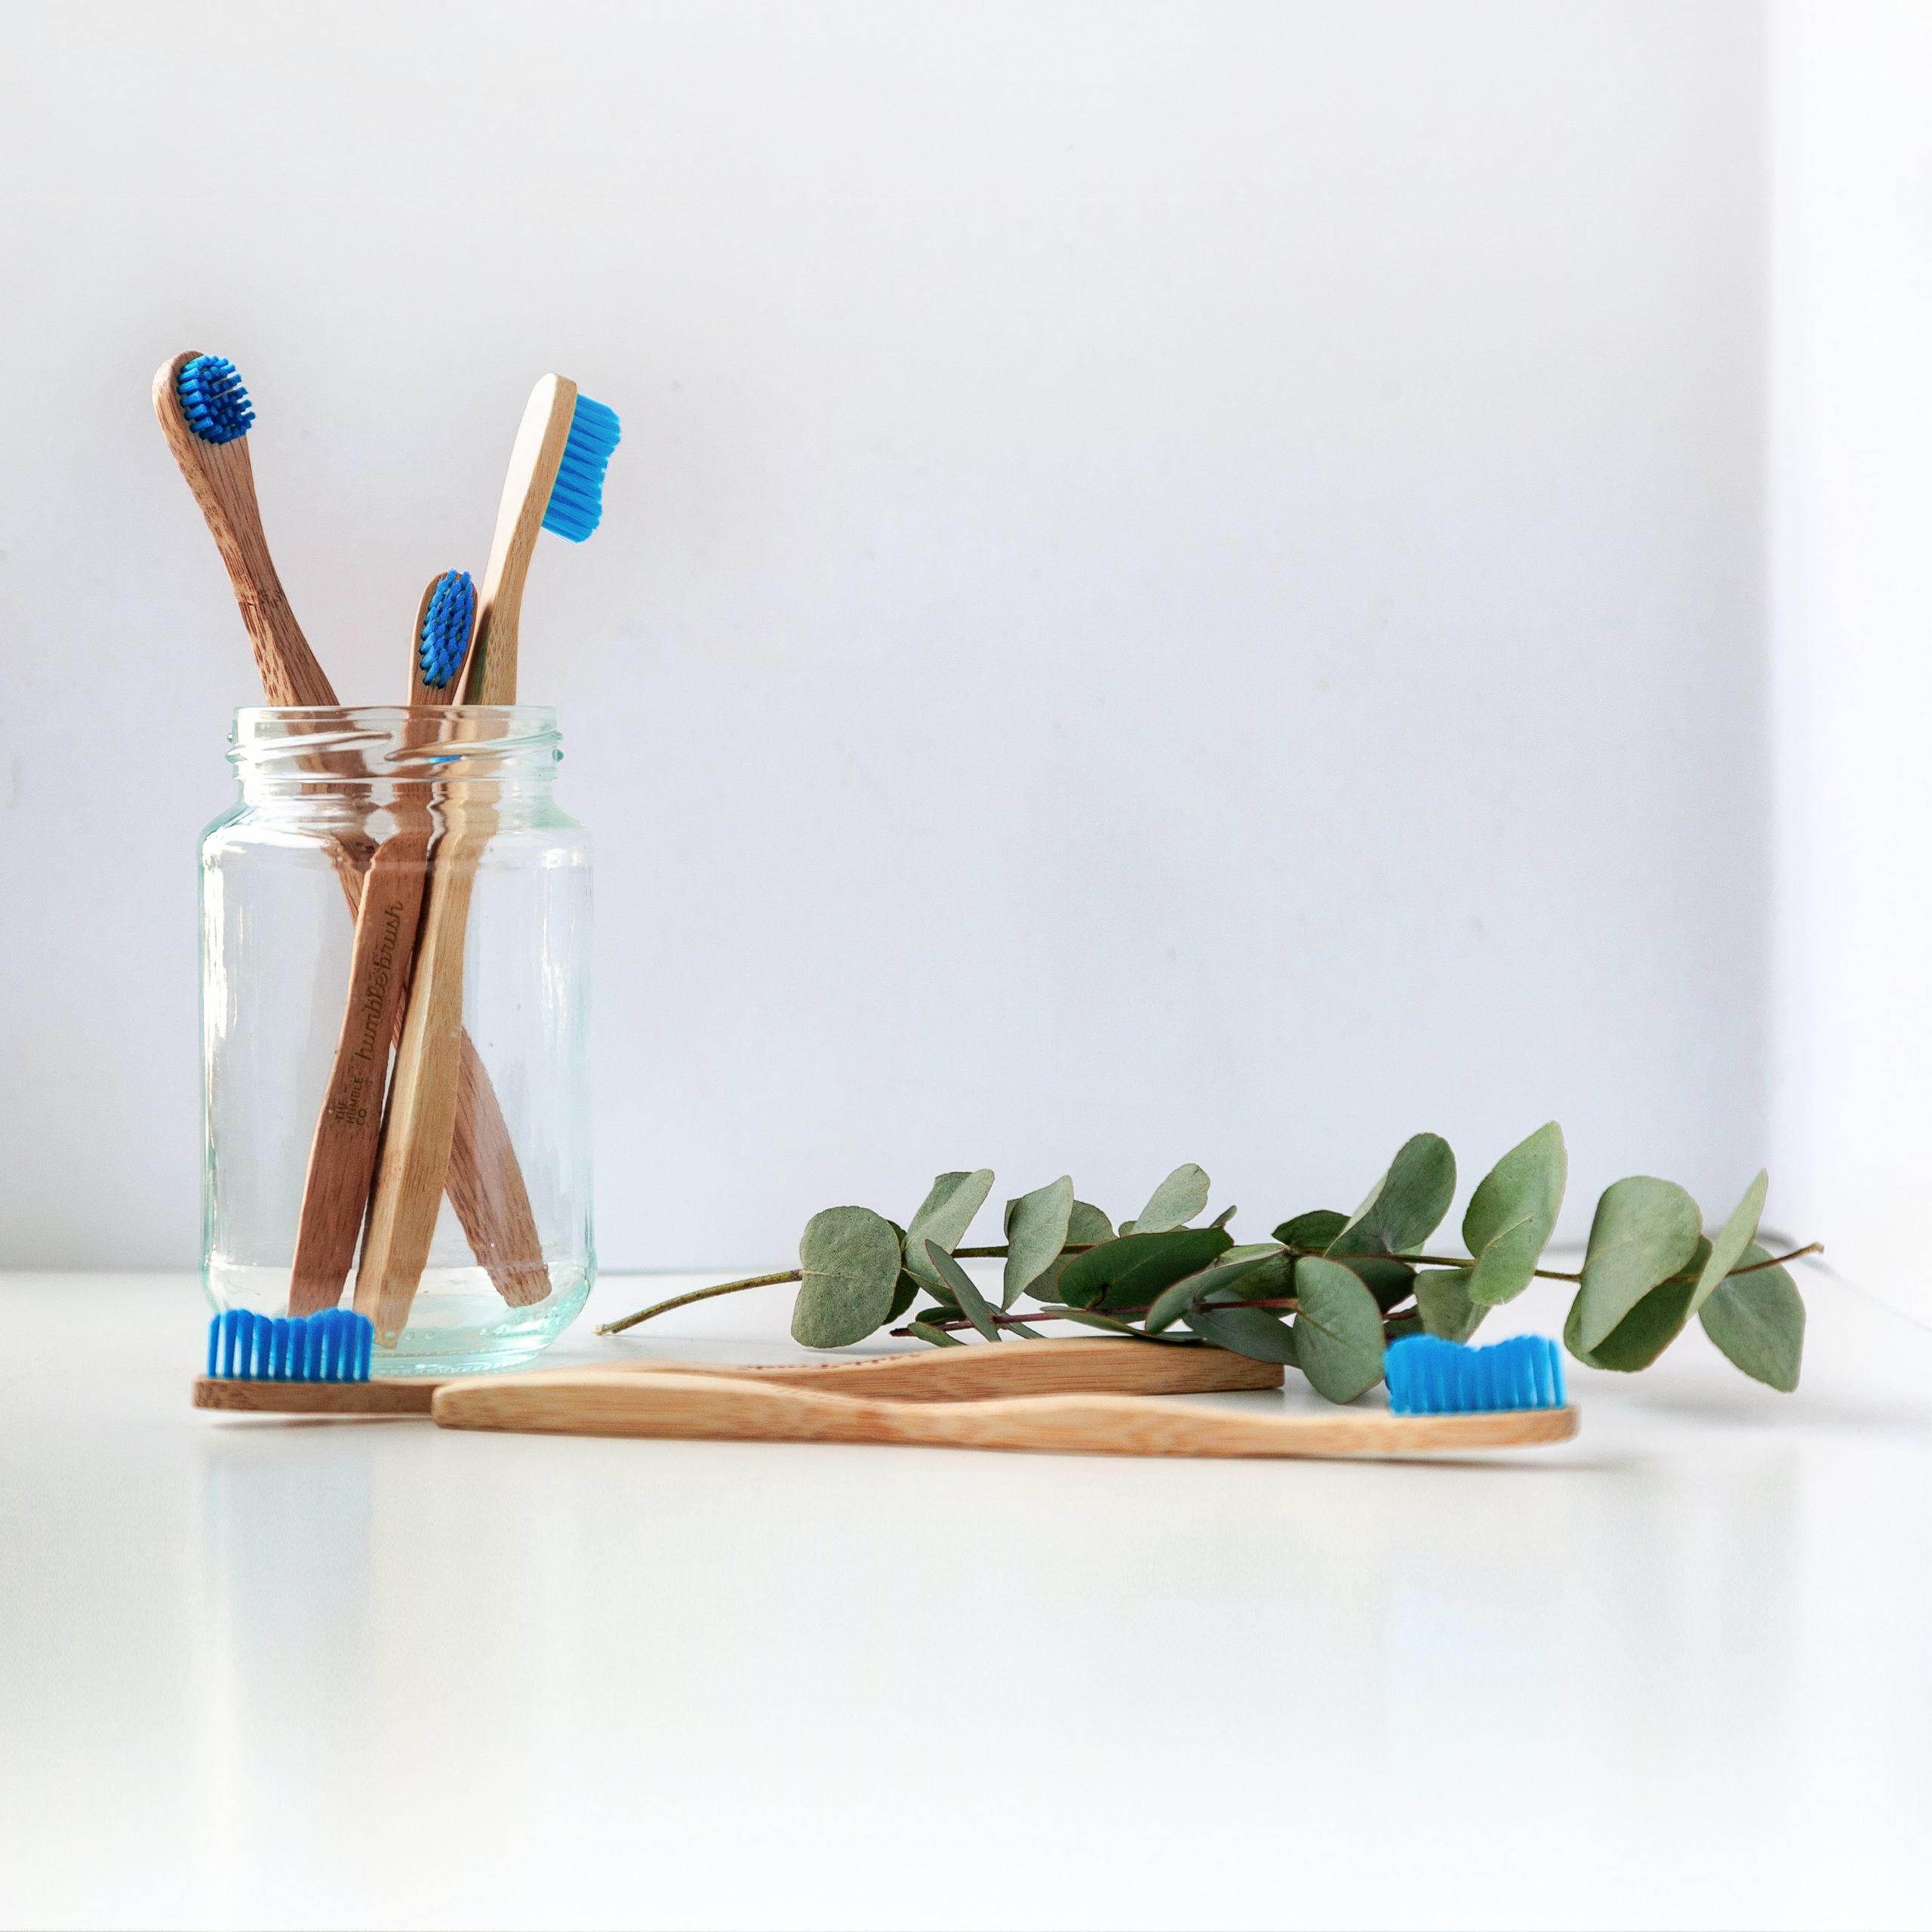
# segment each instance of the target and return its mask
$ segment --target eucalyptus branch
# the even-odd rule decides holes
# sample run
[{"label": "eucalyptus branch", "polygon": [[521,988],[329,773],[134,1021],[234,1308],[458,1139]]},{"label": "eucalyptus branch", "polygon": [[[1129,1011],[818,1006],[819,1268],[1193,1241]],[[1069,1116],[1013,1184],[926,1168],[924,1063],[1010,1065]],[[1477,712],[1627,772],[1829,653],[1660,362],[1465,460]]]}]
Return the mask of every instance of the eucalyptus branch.
[{"label": "eucalyptus branch", "polygon": [[[1553,1121],[1505,1154],[1476,1186],[1460,1226],[1466,1255],[1426,1251],[1457,1192],[1455,1157],[1438,1135],[1412,1136],[1354,1215],[1310,1210],[1279,1223],[1269,1240],[1235,1245],[1230,1208],[1199,1225],[1210,1201],[1208,1175],[1191,1163],[1169,1174],[1134,1219],[1119,1224],[1075,1195],[1066,1176],[1005,1203],[999,1244],[963,1244],[994,1183],[989,1169],[941,1174],[904,1228],[866,1207],[836,1207],[814,1215],[801,1237],[798,1266],[715,1284],[663,1301],[598,1330],[614,1335],[671,1310],[756,1287],[796,1282],[792,1336],[811,1348],[846,1347],[882,1330],[944,1346],[1037,1335],[1037,1324],[1061,1321],[1171,1346],[1214,1346],[1271,1362],[1294,1361],[1319,1394],[1349,1401],[1381,1380],[1385,1351],[1418,1333],[1466,1343],[1491,1311],[1543,1278],[1575,1289],[1563,1331],[1565,1346],[1589,1367],[1629,1372],[1649,1366],[1695,1315],[1713,1343],[1748,1375],[1783,1390],[1797,1386],[1804,1318],[1802,1300],[1784,1264],[1822,1251],[1816,1242],[1774,1255],[1756,1244],[1767,1182],[1761,1172],[1721,1226],[1707,1231],[1696,1201],[1676,1184],[1644,1176],[1614,1182],[1596,1204],[1586,1258],[1574,1272],[1543,1265],[1566,1191],[1568,1154]],[[1004,1263],[1001,1291],[990,1301],[957,1263],[969,1258]],[[1039,1307],[1016,1314],[995,1308],[1023,1298]]]}]

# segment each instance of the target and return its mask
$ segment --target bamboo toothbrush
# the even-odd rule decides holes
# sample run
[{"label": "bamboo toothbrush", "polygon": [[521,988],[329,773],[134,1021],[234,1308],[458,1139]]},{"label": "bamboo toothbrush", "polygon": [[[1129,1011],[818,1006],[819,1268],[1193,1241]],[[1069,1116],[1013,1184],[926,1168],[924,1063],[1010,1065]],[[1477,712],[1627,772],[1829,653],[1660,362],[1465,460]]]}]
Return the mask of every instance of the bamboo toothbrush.
[{"label": "bamboo toothbrush", "polygon": [[260,518],[246,438],[254,413],[235,368],[226,358],[190,352],[174,358],[158,371],[152,388],[155,409],[167,443],[200,507],[229,575],[269,703],[277,707],[335,705],[336,696],[301,632],[274,568]]},{"label": "bamboo toothbrush", "polygon": [[[352,956],[347,1001],[309,1155],[290,1289],[289,1315],[297,1318],[336,1306],[347,1276],[367,1208],[377,1155],[389,1054],[416,944],[432,835],[425,784],[398,784],[395,808],[398,827],[376,848],[365,878]],[[475,612],[475,588],[468,573],[449,571],[432,580],[422,596],[411,635],[406,704],[414,714],[448,704],[468,666]],[[405,755],[430,743],[435,726],[412,721],[402,736]]]},{"label": "bamboo toothbrush", "polygon": [[[337,706],[337,695],[307,644],[275,571],[257,503],[246,438],[255,415],[239,374],[227,358],[189,352],[171,358],[155,374],[152,399],[165,438],[202,511],[229,573],[269,703],[279,706]],[[488,1070],[466,1033],[459,1041],[460,1106],[448,1178],[449,1192],[472,1249],[508,1302],[529,1301],[547,1293],[528,1193]],[[358,915],[371,847],[367,840],[334,841],[331,852],[352,916]]]},{"label": "bamboo toothbrush", "polygon": [[[660,1438],[882,1444],[1153,1457],[1263,1457],[1398,1455],[1561,1441],[1576,1434],[1577,1411],[1564,1405],[1555,1344],[1530,1336],[1483,1349],[1461,1349],[1455,1373],[1436,1374],[1440,1401],[1421,1413],[1340,1407],[1329,1414],[1263,1414],[1107,1394],[1066,1394],[938,1403],[872,1399],[752,1380],[608,1371],[448,1383],[432,1397],[432,1416],[440,1426],[518,1432]],[[1404,1341],[1389,1349],[1392,1404],[1396,1392]]]},{"label": "bamboo toothbrush", "polygon": [[[394,1347],[406,1323],[433,1238],[437,1204],[452,1152],[458,1097],[463,967],[469,904],[478,863],[496,826],[493,786],[457,781],[442,787],[444,819],[386,1113],[375,1184],[357,1277],[354,1306],[374,1321],[378,1343]],[[533,391],[514,442],[481,594],[466,697],[471,704],[500,706],[515,702],[518,621],[523,588],[538,533],[546,527],[578,542],[589,537],[601,517],[601,481],[620,434],[614,412],[577,394],[574,383],[546,374]]]},{"label": "bamboo toothbrush", "polygon": [[[1214,1347],[1158,1348],[1126,1340],[1084,1338],[1006,1343],[998,1350],[972,1346],[869,1358],[752,1365],[671,1364],[651,1360],[528,1371],[517,1379],[553,1383],[587,1374],[703,1374],[737,1380],[779,1383],[829,1394],[928,1401],[1079,1392],[1133,1395],[1195,1393],[1279,1388],[1284,1379],[1281,1364],[1255,1361]],[[217,1374],[216,1331],[238,1317],[233,1312],[211,1322],[209,1372],[195,1384],[194,1404],[202,1408],[285,1414],[430,1414],[432,1397],[445,1380],[426,1377],[319,1384],[313,1380],[258,1376],[250,1371],[248,1352],[227,1342],[221,1374]],[[371,1326],[358,1315],[361,1333]]]}]

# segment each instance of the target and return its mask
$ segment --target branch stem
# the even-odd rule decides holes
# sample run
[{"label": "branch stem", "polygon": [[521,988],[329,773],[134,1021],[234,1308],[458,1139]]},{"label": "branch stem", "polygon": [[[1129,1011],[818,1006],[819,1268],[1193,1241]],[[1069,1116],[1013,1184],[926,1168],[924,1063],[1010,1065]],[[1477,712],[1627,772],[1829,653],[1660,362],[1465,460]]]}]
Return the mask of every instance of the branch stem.
[{"label": "branch stem", "polygon": [[594,1332],[600,1336],[617,1334],[663,1313],[693,1303],[754,1287],[801,1280],[802,1270],[794,1269],[730,1281],[702,1290],[691,1291],[647,1307],[621,1319],[598,1327]]}]

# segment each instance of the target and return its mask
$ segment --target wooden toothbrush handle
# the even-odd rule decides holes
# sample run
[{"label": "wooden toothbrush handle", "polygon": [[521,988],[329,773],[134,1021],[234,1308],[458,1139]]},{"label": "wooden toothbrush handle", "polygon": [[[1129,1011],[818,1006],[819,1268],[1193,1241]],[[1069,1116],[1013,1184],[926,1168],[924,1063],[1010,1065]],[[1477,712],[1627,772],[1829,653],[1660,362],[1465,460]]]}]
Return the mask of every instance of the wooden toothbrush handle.
[{"label": "wooden toothbrush handle", "polygon": [[1393,1454],[1518,1445],[1564,1440],[1576,1433],[1577,1414],[1570,1409],[1446,1416],[1395,1416],[1386,1411],[1341,1410],[1333,1414],[1260,1414],[1205,1408],[1157,1398],[1075,1394],[946,1403],[884,1401],[817,1392],[783,1384],[701,1376],[590,1371],[444,1384],[432,1397],[432,1414],[438,1425],[449,1428],[638,1437],[886,1444],[1149,1457],[1262,1457]]},{"label": "wooden toothbrush handle", "polygon": [[374,1321],[378,1346],[393,1348],[402,1332],[428,1259],[438,1209],[454,1150],[460,1083],[463,966],[469,903],[478,866],[495,816],[452,798],[444,807],[448,827],[438,844],[391,1084],[355,1288],[355,1308]]}]

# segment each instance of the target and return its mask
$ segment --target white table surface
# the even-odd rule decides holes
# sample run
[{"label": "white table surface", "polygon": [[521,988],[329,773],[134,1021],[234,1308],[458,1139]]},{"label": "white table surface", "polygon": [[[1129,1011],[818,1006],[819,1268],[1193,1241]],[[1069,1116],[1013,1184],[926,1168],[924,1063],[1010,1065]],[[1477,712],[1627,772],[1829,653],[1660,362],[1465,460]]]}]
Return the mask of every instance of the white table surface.
[{"label": "white table surface", "polygon": [[[454,1435],[415,1421],[302,1423],[211,1417],[186,1405],[205,1318],[195,1284],[180,1277],[0,1277],[0,1921],[9,1925],[1924,1925],[1932,1917],[1932,1336],[1814,1275],[1805,1387],[1783,1399],[1738,1378],[1694,1331],[1657,1371],[1631,1380],[1572,1371],[1584,1428],[1574,1444],[1455,1465],[1149,1462],[870,1447],[632,1442]],[[782,1289],[688,1311],[681,1334],[595,1341],[589,1324],[688,1282],[611,1279],[559,1352],[774,1358],[788,1303]]]}]

